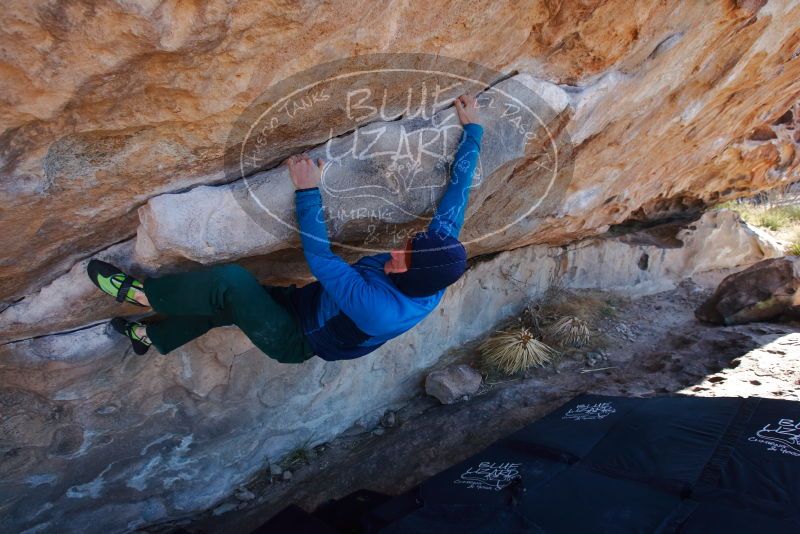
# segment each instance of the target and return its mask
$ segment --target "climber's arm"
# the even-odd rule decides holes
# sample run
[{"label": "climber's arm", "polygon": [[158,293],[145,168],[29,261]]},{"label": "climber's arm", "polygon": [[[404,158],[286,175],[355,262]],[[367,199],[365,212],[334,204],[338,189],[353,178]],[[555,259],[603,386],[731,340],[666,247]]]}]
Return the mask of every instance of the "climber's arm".
[{"label": "climber's arm", "polygon": [[428,227],[429,231],[437,233],[443,237],[447,235],[457,238],[461,230],[468,201],[469,192],[478,160],[483,132],[482,125],[475,123],[468,123],[463,126],[462,138],[452,164],[450,182],[435,212],[432,220]]},{"label": "climber's arm", "polygon": [[332,252],[327,232],[321,195],[318,186],[320,182],[324,163],[322,158],[314,162],[306,155],[289,157],[286,161],[292,181],[295,187],[295,199],[296,215],[300,232],[304,255],[312,273],[332,297],[343,312],[359,326],[369,321],[369,308],[376,308],[376,289],[367,283],[359,272],[341,258]]},{"label": "climber's arm", "polygon": [[345,314],[361,328],[370,324],[370,310],[380,310],[378,291],[364,280],[360,273],[341,258],[332,252],[327,232],[320,190],[315,187],[296,190],[295,195],[296,213],[300,231],[304,255],[312,273]]}]

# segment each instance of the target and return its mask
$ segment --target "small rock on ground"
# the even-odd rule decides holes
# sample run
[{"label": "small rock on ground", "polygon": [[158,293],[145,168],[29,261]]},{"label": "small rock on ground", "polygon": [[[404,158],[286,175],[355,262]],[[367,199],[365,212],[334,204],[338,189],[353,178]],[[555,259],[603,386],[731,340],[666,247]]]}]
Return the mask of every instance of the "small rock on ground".
[{"label": "small rock on ground", "polygon": [[388,410],[384,415],[381,420],[381,425],[385,428],[391,428],[397,425],[397,417],[394,411]]},{"label": "small rock on ground", "polygon": [[213,516],[218,516],[237,509],[238,503],[232,503],[228,502],[230,503],[225,503],[215,508],[212,513]]},{"label": "small rock on ground", "polygon": [[255,499],[255,494],[250,491],[246,489],[240,489],[235,493],[235,497],[239,500],[245,502],[250,501]]},{"label": "small rock on ground", "polygon": [[458,364],[431,373],[427,376],[425,384],[425,390],[427,394],[436,398],[444,404],[451,404],[464,397],[475,394],[478,390],[482,382],[482,376],[469,366],[465,364]]}]

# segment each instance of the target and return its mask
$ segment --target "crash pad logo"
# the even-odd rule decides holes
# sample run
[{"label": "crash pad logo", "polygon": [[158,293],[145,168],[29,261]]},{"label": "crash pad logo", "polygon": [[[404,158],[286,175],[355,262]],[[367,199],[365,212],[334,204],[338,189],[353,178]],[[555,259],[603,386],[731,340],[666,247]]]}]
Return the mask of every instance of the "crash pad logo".
[{"label": "crash pad logo", "polygon": [[461,238],[465,245],[499,234],[522,222],[557,213],[572,176],[571,143],[565,129],[569,97],[558,86],[526,76],[498,72],[481,65],[431,54],[367,54],[319,65],[297,73],[269,87],[238,118],[228,138],[224,156],[226,181],[234,183],[233,195],[247,214],[280,241],[300,232],[295,222],[292,188],[286,168],[281,164],[288,156],[305,150],[313,160],[325,160],[320,186],[324,206],[319,216],[325,222],[333,245],[368,253],[383,252],[404,243],[408,237],[428,226],[436,206],[450,182],[451,170],[468,162],[454,160],[463,132],[453,104],[455,97],[468,92],[476,97],[484,133],[470,193],[470,212],[482,213],[481,222]]},{"label": "crash pad logo", "polygon": [[580,404],[566,412],[562,418],[564,420],[597,420],[602,419],[616,412],[611,403],[605,402],[606,403],[586,404]]},{"label": "crash pad logo", "polygon": [[800,421],[796,422],[792,419],[785,418],[778,421],[777,424],[767,424],[753,436],[749,438],[749,442],[757,442],[767,445],[769,451],[778,452],[794,456],[800,457]]},{"label": "crash pad logo", "polygon": [[480,462],[477,467],[470,467],[453,483],[467,485],[468,489],[488,490],[499,491],[510,485],[511,483],[520,478],[519,468],[523,465],[519,463],[499,462]]}]

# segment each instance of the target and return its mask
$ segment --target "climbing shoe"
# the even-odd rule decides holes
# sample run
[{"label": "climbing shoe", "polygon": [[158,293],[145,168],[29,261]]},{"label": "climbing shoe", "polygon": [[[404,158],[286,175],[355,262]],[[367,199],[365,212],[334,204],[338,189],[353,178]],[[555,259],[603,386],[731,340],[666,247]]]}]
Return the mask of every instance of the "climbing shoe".
[{"label": "climbing shoe", "polygon": [[111,327],[116,331],[130,339],[135,353],[139,355],[145,354],[148,350],[152,343],[146,335],[138,336],[135,332],[135,327],[144,326],[143,324],[136,322],[130,322],[120,317],[115,317],[110,323]]},{"label": "climbing shoe", "polygon": [[145,306],[134,299],[136,290],[143,290],[143,284],[139,281],[128,275],[118,268],[108,263],[94,259],[89,262],[87,268],[87,272],[89,277],[96,286],[106,293],[114,297],[119,302],[128,302],[140,306]]}]

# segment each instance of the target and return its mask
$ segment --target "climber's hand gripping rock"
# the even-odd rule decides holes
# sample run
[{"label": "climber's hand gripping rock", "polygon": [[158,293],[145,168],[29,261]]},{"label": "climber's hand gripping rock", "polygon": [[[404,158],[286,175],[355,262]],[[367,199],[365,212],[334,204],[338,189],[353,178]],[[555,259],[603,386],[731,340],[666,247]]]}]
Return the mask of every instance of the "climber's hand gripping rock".
[{"label": "climber's hand gripping rock", "polygon": [[306,189],[318,187],[321,179],[322,170],[324,166],[324,161],[320,158],[315,162],[306,154],[290,156],[285,162],[289,169],[291,179],[296,189]]}]

